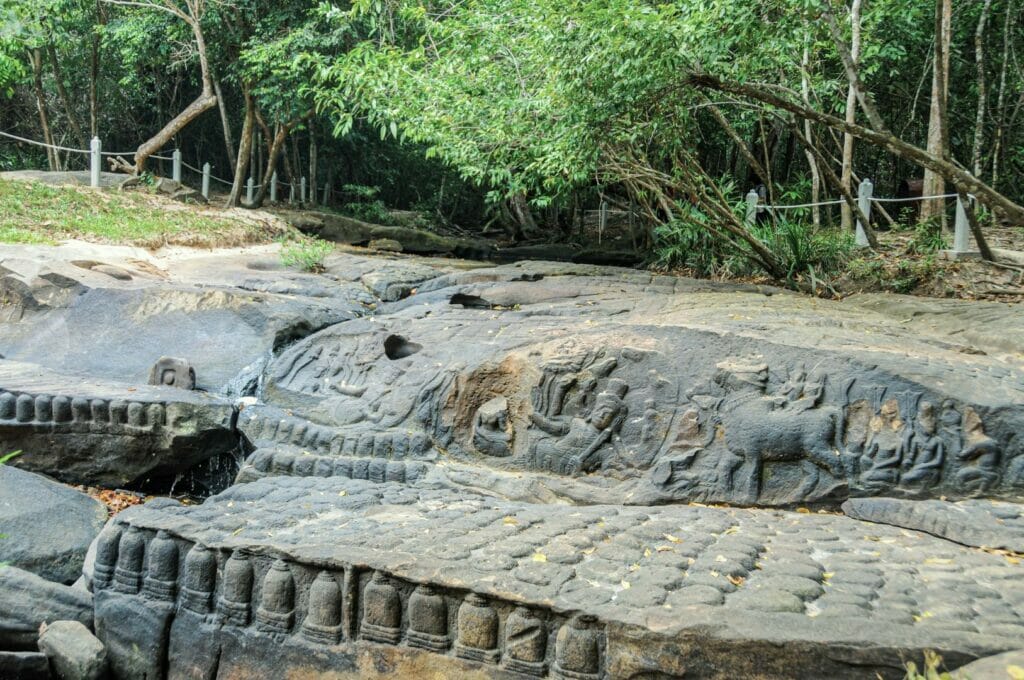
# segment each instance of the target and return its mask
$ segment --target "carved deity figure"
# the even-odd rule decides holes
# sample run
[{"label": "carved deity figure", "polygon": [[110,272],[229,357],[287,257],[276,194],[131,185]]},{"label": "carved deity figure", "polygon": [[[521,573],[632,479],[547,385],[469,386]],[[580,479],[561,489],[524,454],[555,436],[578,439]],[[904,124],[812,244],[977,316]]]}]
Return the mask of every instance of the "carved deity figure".
[{"label": "carved deity figure", "polygon": [[942,438],[938,436],[938,416],[934,403],[926,401],[921,403],[914,426],[907,429],[904,439],[903,469],[901,475],[901,482],[908,486],[927,487],[937,484],[940,479],[945,456],[945,444]]},{"label": "carved deity figure", "polygon": [[480,406],[475,415],[473,427],[473,445],[476,450],[487,455],[497,457],[507,457],[511,452],[511,435],[508,431],[508,404],[506,398],[498,396]]},{"label": "carved deity figure", "polygon": [[871,490],[879,490],[896,485],[899,478],[900,467],[904,452],[905,440],[903,433],[904,422],[899,418],[899,408],[896,399],[890,399],[883,403],[877,415],[872,418],[869,424],[869,432],[863,453],[860,458],[861,480],[865,487]]},{"label": "carved deity figure", "polygon": [[627,408],[623,399],[629,387],[622,380],[612,379],[605,390],[597,395],[592,409],[586,417],[560,418],[549,418],[537,413],[531,414],[531,420],[536,427],[551,436],[542,436],[534,445],[534,460],[539,467],[555,472],[574,475],[594,469],[601,461],[598,453],[609,442],[625,420]]},{"label": "carved deity figure", "polygon": [[962,490],[973,493],[983,492],[992,488],[999,481],[1000,449],[997,441],[986,435],[980,417],[973,409],[967,408],[963,416],[962,425],[963,447],[954,457],[957,465],[956,480]]}]

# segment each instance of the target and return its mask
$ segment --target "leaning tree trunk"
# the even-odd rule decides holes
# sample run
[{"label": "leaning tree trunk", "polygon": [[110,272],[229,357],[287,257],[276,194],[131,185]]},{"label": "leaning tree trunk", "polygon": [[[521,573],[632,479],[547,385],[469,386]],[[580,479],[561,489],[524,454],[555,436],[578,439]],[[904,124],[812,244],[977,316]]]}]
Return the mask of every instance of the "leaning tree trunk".
[{"label": "leaning tree trunk", "polygon": [[75,138],[83,149],[89,147],[89,141],[84,135],[81,126],[78,121],[72,106],[67,90],[63,81],[63,74],[61,70],[57,53],[52,43],[47,43],[47,54],[51,63],[51,69],[56,84],[56,88],[64,109],[70,127]]},{"label": "leaning tree trunk", "polygon": [[271,141],[267,156],[267,163],[262,178],[261,185],[253,201],[249,206],[251,208],[258,208],[262,206],[267,196],[277,162],[278,158],[284,149],[285,151],[289,127],[284,125],[279,125]]},{"label": "leaning tree trunk", "polygon": [[251,156],[251,148],[255,115],[255,104],[248,87],[243,83],[243,94],[245,105],[245,113],[240,145],[237,156],[232,187],[227,203],[227,207],[236,207],[240,205],[241,195],[246,176],[248,172]]},{"label": "leaning tree trunk", "polygon": [[28,54],[33,72],[33,86],[43,139],[46,148],[49,170],[54,171],[59,170],[59,159],[56,149],[52,148],[54,142],[50,126],[42,80],[42,57],[39,49],[32,49]]},{"label": "leaning tree trunk", "polygon": [[213,83],[214,92],[216,96],[221,120],[226,151],[231,167],[234,168],[238,162],[225,100],[222,91],[222,86],[218,80],[214,78]]},{"label": "leaning tree trunk", "polygon": [[[843,137],[843,151],[841,169],[841,180],[843,189],[847,193],[852,193],[854,138],[851,134],[845,133]],[[861,0],[854,0],[850,10],[851,35],[850,54],[854,66],[858,65],[861,43]],[[851,82],[848,88],[845,116],[846,122],[852,124],[856,123],[857,90]],[[854,228],[853,213],[845,201],[841,207],[841,225],[844,230],[851,232]]]}]

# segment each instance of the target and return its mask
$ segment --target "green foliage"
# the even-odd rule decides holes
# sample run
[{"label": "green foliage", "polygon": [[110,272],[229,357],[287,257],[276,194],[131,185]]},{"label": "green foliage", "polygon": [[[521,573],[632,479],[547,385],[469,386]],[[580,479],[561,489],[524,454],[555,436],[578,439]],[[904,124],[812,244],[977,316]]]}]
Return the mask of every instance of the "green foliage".
[{"label": "green foliage", "polygon": [[953,676],[948,672],[942,670],[944,665],[942,658],[938,653],[927,649],[924,654],[924,665],[919,670],[915,662],[908,662],[905,664],[906,674],[904,680],[953,680]]},{"label": "green foliage", "polygon": [[283,243],[280,256],[283,264],[289,267],[297,267],[303,271],[310,272],[323,272],[326,259],[334,250],[334,246],[329,242],[315,238],[307,237]]},{"label": "green foliage", "polygon": [[927,255],[935,253],[947,247],[940,220],[934,219],[920,222],[915,225],[913,235],[907,246],[907,252],[911,254]]},{"label": "green foliage", "polygon": [[910,293],[933,278],[938,271],[938,264],[933,254],[922,257],[910,257],[900,256],[893,261],[888,261],[879,256],[858,257],[849,263],[848,272],[852,280],[864,282],[870,287],[901,294]]},{"label": "green foliage", "polygon": [[0,456],[0,466],[5,464],[14,458],[22,454],[22,450],[17,450]]},{"label": "green foliage", "polygon": [[270,240],[272,235],[267,228],[241,219],[191,210],[168,209],[162,200],[142,192],[100,192],[69,187],[56,187],[34,182],[0,180],[0,204],[4,208],[0,215],[0,242],[15,243],[47,244],[70,238],[80,238],[103,242],[157,247],[169,243],[200,245],[233,245]]},{"label": "green foliage", "polygon": [[342,187],[341,192],[343,200],[341,211],[347,215],[366,222],[384,225],[394,225],[395,221],[386,205],[378,197],[380,191],[379,187],[351,184],[347,184]]}]

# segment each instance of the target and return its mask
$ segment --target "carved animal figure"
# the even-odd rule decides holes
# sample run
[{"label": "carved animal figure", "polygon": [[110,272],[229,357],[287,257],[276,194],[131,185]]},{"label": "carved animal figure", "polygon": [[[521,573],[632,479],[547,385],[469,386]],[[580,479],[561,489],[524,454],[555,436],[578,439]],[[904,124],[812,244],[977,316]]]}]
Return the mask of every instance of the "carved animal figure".
[{"label": "carved animal figure", "polygon": [[[836,452],[840,417],[838,409],[827,407],[802,409],[778,408],[774,397],[766,395],[767,365],[746,365],[736,362],[722,362],[714,379],[728,394],[718,404],[717,420],[721,428],[726,446],[730,452],[742,457],[743,463],[737,466],[740,478],[733,477],[733,487],[745,490],[745,502],[755,503],[760,496],[764,462],[790,462],[807,461],[837,478],[845,477],[844,462]],[[817,475],[810,475],[805,480],[799,494],[808,493],[817,482]]]}]

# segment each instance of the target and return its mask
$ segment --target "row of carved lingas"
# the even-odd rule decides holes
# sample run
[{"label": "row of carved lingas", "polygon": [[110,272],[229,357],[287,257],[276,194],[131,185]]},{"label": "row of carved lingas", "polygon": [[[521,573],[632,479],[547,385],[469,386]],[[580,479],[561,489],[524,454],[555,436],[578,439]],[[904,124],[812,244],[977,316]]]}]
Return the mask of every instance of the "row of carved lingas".
[{"label": "row of carved lingas", "polygon": [[294,417],[275,418],[260,414],[253,416],[252,425],[247,430],[254,440],[263,440],[295,445],[311,451],[335,456],[384,457],[399,459],[423,457],[431,451],[430,437],[421,432],[387,431],[344,433]]},{"label": "row of carved lingas", "polygon": [[165,424],[165,408],[163,404],[134,402],[119,400],[88,399],[79,397],[21,394],[2,392],[0,396],[0,421],[15,421],[21,423],[90,423],[119,425],[124,424],[135,427],[157,427]]},{"label": "row of carved lingas", "polygon": [[272,475],[336,477],[367,480],[380,483],[387,482],[404,482],[411,483],[421,478],[428,470],[427,464],[415,461],[395,461],[379,458],[357,458],[320,456],[267,449],[254,451],[250,462],[257,471]]},{"label": "row of carved lingas", "polygon": [[[504,652],[499,643],[500,616],[487,598],[470,592],[458,607],[454,652],[457,657],[482,663],[497,664],[503,661],[508,670],[535,676],[546,675],[547,627],[537,611],[519,605],[506,617]],[[104,529],[97,546],[93,587],[98,590],[112,586],[116,592],[141,595],[155,601],[174,602],[177,596],[178,546],[166,532],[160,530],[147,549],[144,533],[137,528],[112,525]],[[554,674],[567,679],[594,680],[601,675],[601,633],[593,617],[579,614],[562,625],[556,636]],[[444,596],[429,585],[420,584],[407,599],[408,628],[403,634],[408,645],[444,654],[452,647],[448,623],[448,605]],[[376,571],[363,591],[363,617],[359,631],[361,639],[396,645],[403,639],[401,594],[389,575]],[[310,587],[307,613],[298,633],[312,642],[331,645],[339,643],[344,636],[342,614],[342,591],[336,577],[327,571],[320,571]],[[255,620],[258,631],[287,634],[293,630],[295,615],[295,581],[287,562],[278,558],[264,576]],[[221,593],[215,608],[224,623],[244,627],[251,622],[254,571],[248,554],[235,550],[224,565]],[[203,616],[212,612],[217,569],[215,552],[196,543],[186,555],[181,590],[181,608]]]}]

